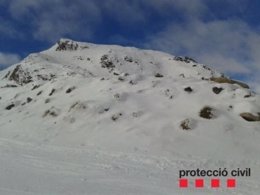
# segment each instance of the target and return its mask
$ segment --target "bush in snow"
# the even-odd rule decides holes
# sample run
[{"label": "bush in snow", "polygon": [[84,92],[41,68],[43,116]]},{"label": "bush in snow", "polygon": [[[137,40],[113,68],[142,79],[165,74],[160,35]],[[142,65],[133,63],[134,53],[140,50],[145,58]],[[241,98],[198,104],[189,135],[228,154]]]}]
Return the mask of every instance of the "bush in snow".
[{"label": "bush in snow", "polygon": [[215,94],[219,94],[223,89],[222,87],[218,88],[220,87],[213,87],[212,90]]},{"label": "bush in snow", "polygon": [[112,61],[108,58],[108,55],[104,55],[101,57],[101,61],[100,64],[101,62],[101,67],[104,68],[113,69],[115,66]]},{"label": "bush in snow", "polygon": [[184,87],[184,91],[186,91],[186,92],[190,93],[194,90],[190,87],[186,87],[185,89]]},{"label": "bush in snow", "polygon": [[184,130],[190,130],[194,128],[194,123],[195,123],[193,119],[186,119],[182,121],[181,120],[180,127]]},{"label": "bush in snow", "polygon": [[5,108],[7,110],[11,110],[14,106],[15,108],[15,103],[14,105],[13,103],[9,105]]},{"label": "bush in snow", "polygon": [[208,106],[205,106],[205,107],[201,109],[200,114],[199,112],[200,117],[207,119],[211,119],[215,117],[214,113],[214,109]]}]

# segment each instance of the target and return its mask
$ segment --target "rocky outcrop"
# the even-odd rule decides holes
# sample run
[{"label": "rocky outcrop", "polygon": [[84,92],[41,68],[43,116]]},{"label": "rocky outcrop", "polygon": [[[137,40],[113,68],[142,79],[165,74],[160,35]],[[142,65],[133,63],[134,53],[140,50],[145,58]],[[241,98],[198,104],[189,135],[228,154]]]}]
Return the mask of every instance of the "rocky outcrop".
[{"label": "rocky outcrop", "polygon": [[250,87],[246,84],[242,82],[234,80],[224,77],[211,77],[210,80],[215,82],[218,83],[223,83],[236,84],[244,88],[250,89],[248,88]]},{"label": "rocky outcrop", "polygon": [[244,112],[246,113],[241,113],[240,116],[247,121],[252,122],[260,121],[260,113],[258,113],[258,116],[251,114],[253,113]]},{"label": "rocky outcrop", "polygon": [[175,61],[179,61],[187,63],[194,62],[192,63],[197,63],[195,60],[189,57],[185,56],[184,57],[180,56],[176,56],[174,59]]},{"label": "rocky outcrop", "polygon": [[22,85],[32,82],[32,78],[30,74],[26,71],[22,69],[21,65],[17,65],[11,73],[8,73],[8,77],[7,75],[8,80],[13,81],[15,81],[17,84]]},{"label": "rocky outcrop", "polygon": [[66,40],[64,41],[60,40],[57,42],[58,46],[56,49],[56,51],[65,51],[69,50],[70,51],[77,50],[78,48],[78,44],[73,42],[73,41]]}]

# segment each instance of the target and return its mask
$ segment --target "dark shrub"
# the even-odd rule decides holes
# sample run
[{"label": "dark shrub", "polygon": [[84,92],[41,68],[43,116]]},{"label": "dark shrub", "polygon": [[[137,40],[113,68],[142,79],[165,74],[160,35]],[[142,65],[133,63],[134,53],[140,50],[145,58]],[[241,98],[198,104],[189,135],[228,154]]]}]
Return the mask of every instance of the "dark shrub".
[{"label": "dark shrub", "polygon": [[67,89],[66,92],[66,93],[70,93],[77,88],[74,86],[72,87]]},{"label": "dark shrub", "polygon": [[115,67],[115,66],[112,61],[108,58],[108,55],[103,55],[101,58],[101,63],[100,61],[101,65],[102,68],[107,68],[111,69]]},{"label": "dark shrub", "polygon": [[190,123],[189,119],[185,119],[185,120],[181,122],[180,127],[184,130],[191,130]]},{"label": "dark shrub", "polygon": [[14,105],[13,103],[9,105],[5,108],[7,110],[11,110],[14,106],[15,108],[15,103]]},{"label": "dark shrub", "polygon": [[37,94],[37,96],[41,95],[42,93],[42,91],[39,91]]},{"label": "dark shrub", "polygon": [[11,84],[7,84],[4,86],[0,88],[15,88],[19,86]]},{"label": "dark shrub", "polygon": [[133,62],[133,59],[130,57],[129,56],[125,56],[124,60],[131,63]]},{"label": "dark shrub", "polygon": [[49,95],[50,96],[52,96],[54,94],[55,90],[56,89],[52,89]]},{"label": "dark shrub", "polygon": [[157,73],[153,76],[160,78],[164,76],[163,75],[159,73]]},{"label": "dark shrub", "polygon": [[190,93],[194,90],[190,87],[186,87],[185,89],[184,87],[184,91],[186,91],[186,92]]},{"label": "dark shrub", "polygon": [[213,87],[212,90],[215,94],[219,94],[223,89],[222,87],[218,88],[220,87]]},{"label": "dark shrub", "polygon": [[199,112],[200,117],[207,119],[212,119],[214,116],[213,112],[213,108],[209,107],[210,106],[205,106],[202,110],[201,108],[200,114]]},{"label": "dark shrub", "polygon": [[26,99],[27,103],[30,103],[33,99],[31,97],[27,97],[27,101]]},{"label": "dark shrub", "polygon": [[113,74],[117,76],[120,75],[118,73],[114,72]]},{"label": "dark shrub", "polygon": [[34,85],[32,89],[30,90],[34,90],[40,87],[40,85]]},{"label": "dark shrub", "polygon": [[59,116],[58,115],[57,109],[56,109],[53,107],[45,111],[45,114],[44,112],[43,117],[50,116],[55,117]]}]

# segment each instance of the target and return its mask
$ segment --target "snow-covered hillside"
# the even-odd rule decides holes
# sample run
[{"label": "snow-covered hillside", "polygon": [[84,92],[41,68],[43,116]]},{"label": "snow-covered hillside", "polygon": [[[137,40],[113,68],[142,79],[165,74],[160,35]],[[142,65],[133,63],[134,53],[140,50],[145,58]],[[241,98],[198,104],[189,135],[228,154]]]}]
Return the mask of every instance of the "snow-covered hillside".
[{"label": "snow-covered hillside", "polygon": [[[10,67],[0,73],[0,139],[1,149],[0,194],[179,194],[178,183],[178,170],[187,168],[228,167],[239,166],[252,168],[255,174],[242,185],[230,194],[243,194],[258,195],[260,190],[260,96],[256,94],[245,84],[228,78],[191,58],[173,56],[162,52],[126,47],[75,42],[71,40],[62,39],[48,50],[30,55],[21,62]],[[209,189],[205,190],[205,194],[215,194]],[[226,194],[224,189],[220,194]]]}]

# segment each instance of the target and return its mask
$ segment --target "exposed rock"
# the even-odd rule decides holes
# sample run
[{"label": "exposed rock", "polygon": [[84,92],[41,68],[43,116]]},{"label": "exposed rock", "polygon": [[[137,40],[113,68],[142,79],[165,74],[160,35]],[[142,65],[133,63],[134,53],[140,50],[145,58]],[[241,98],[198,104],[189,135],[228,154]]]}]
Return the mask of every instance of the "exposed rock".
[{"label": "exposed rock", "polygon": [[260,121],[260,115],[258,112],[258,116],[251,114],[253,113],[244,112],[246,113],[241,113],[240,116],[247,121],[251,122]]},{"label": "exposed rock", "polygon": [[125,81],[125,78],[121,76],[119,76],[118,79],[120,81]]},{"label": "exposed rock", "polygon": [[137,118],[143,115],[144,114],[143,111],[136,111],[138,112],[133,112],[132,115],[133,117]]},{"label": "exposed rock", "polygon": [[131,80],[128,82],[132,85],[136,85],[137,83],[137,81],[135,80]]},{"label": "exposed rock", "polygon": [[253,96],[252,95],[251,93],[246,95],[245,94],[244,98],[248,98]]},{"label": "exposed rock", "polygon": [[102,107],[101,107],[98,112],[100,114],[102,114],[109,111],[111,109],[108,107],[104,107],[106,108]]},{"label": "exposed rock", "polygon": [[211,68],[207,67],[209,66],[203,65],[202,67],[206,70],[212,71]]},{"label": "exposed rock", "polygon": [[6,78],[8,78],[9,74],[10,76],[11,71],[7,71],[9,72],[4,76],[4,80]]},{"label": "exposed rock", "polygon": [[180,77],[185,78],[185,75],[183,73],[179,75]]},{"label": "exposed rock", "polygon": [[131,63],[133,62],[133,59],[130,57],[129,56],[125,56],[124,60]]},{"label": "exposed rock", "polygon": [[222,87],[213,87],[212,90],[215,94],[219,94],[223,89]]},{"label": "exposed rock", "polygon": [[49,95],[50,96],[52,96],[56,90],[54,89],[52,89]]},{"label": "exposed rock", "polygon": [[4,86],[0,88],[15,88],[19,86],[11,84],[7,84]]},{"label": "exposed rock", "polygon": [[70,93],[77,88],[74,86],[69,88],[66,90],[66,93]]},{"label": "exposed rock", "polygon": [[112,69],[116,67],[115,66],[112,61],[112,59],[111,61],[108,57],[108,55],[103,55],[101,58],[101,60],[100,64],[101,62],[101,67],[104,68]]},{"label": "exposed rock", "polygon": [[185,56],[184,57],[180,56],[176,56],[174,59],[175,61],[179,61],[188,63],[193,62],[193,63],[197,63],[195,60],[189,57]]},{"label": "exposed rock", "polygon": [[189,130],[193,129],[193,123],[194,123],[192,119],[186,119],[182,121],[181,120],[180,127],[184,130]]},{"label": "exposed rock", "polygon": [[200,117],[207,119],[211,119],[215,117],[213,112],[214,110],[214,109],[208,106],[205,106],[205,107],[201,109],[200,114],[199,112]]},{"label": "exposed rock", "polygon": [[119,119],[122,115],[122,113],[116,113],[118,114],[114,114],[111,118],[114,122],[115,121]]},{"label": "exposed rock", "polygon": [[39,91],[37,94],[37,96],[41,95],[42,93],[42,91]]},{"label": "exposed rock", "polygon": [[33,100],[31,97],[27,97],[26,102],[29,103]]},{"label": "exposed rock", "polygon": [[40,87],[40,85],[34,85],[32,89],[30,90],[34,90]]},{"label": "exposed rock", "polygon": [[29,73],[23,70],[21,66],[22,65],[17,65],[14,69],[10,74],[8,78],[10,81],[14,81],[18,84],[21,85],[26,84],[32,82],[32,78]]},{"label": "exposed rock", "polygon": [[158,73],[157,73],[153,76],[160,78],[164,77],[162,74]]},{"label": "exposed rock", "polygon": [[62,51],[71,50],[69,51],[77,50],[78,48],[78,44],[73,42],[74,41],[67,41],[69,40],[62,41],[60,40],[57,42],[58,46],[56,49],[56,51]]},{"label": "exposed rock", "polygon": [[11,110],[14,106],[15,108],[15,103],[14,105],[13,103],[9,105],[5,108],[7,110]]},{"label": "exposed rock", "polygon": [[38,80],[46,81],[50,81],[54,79],[55,77],[56,79],[56,75],[52,74],[46,75],[48,74],[40,74],[36,75]]},{"label": "exposed rock", "polygon": [[223,83],[236,84],[244,88],[248,88],[250,87],[246,84],[239,81],[234,81],[236,80],[229,79],[225,77],[211,77],[210,80],[218,83]]},{"label": "exposed rock", "polygon": [[48,97],[45,101],[45,105],[46,104],[50,102],[50,99]]},{"label": "exposed rock", "polygon": [[72,105],[71,106],[69,110],[69,112],[73,110],[83,110],[87,109],[87,107],[86,103],[82,102],[76,102]]},{"label": "exposed rock", "polygon": [[56,117],[59,115],[59,110],[54,107],[49,108],[51,109],[46,110],[44,114],[43,113],[43,117],[49,116]]},{"label": "exposed rock", "polygon": [[184,87],[184,91],[186,91],[186,92],[190,93],[194,90],[190,87],[186,87],[185,89]]},{"label": "exposed rock", "polygon": [[120,74],[115,72],[113,74],[117,76]]}]

